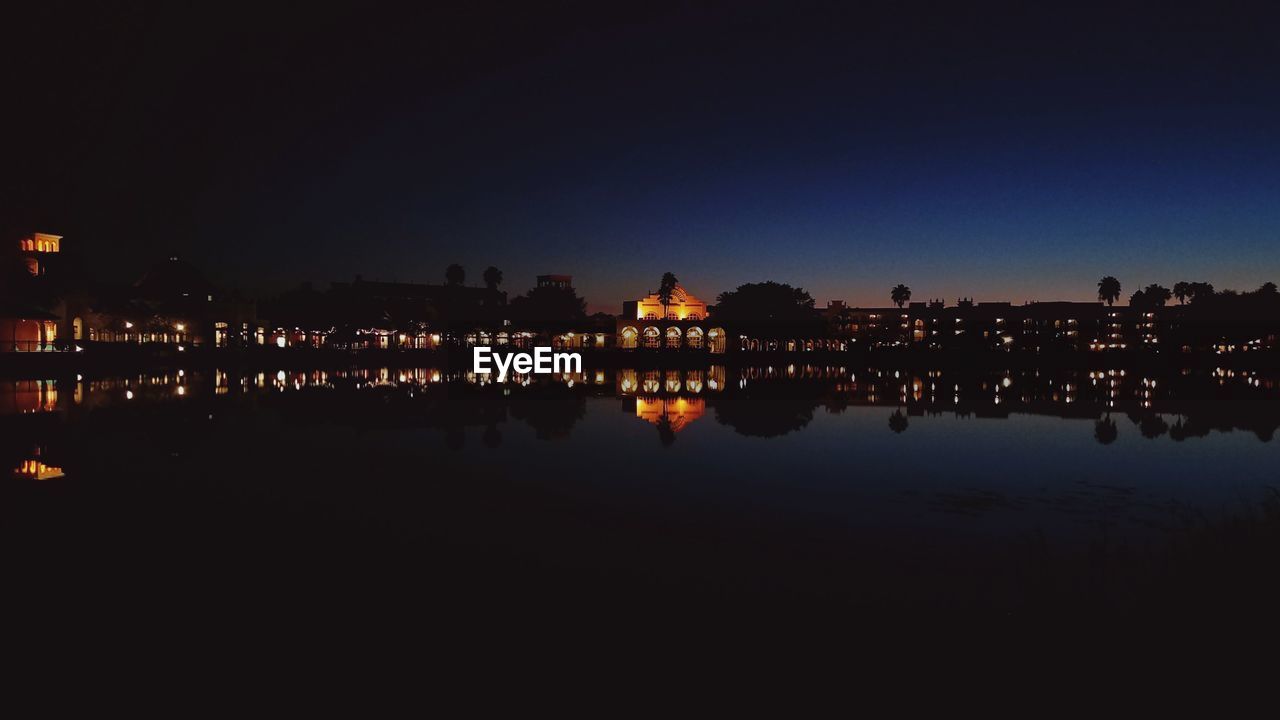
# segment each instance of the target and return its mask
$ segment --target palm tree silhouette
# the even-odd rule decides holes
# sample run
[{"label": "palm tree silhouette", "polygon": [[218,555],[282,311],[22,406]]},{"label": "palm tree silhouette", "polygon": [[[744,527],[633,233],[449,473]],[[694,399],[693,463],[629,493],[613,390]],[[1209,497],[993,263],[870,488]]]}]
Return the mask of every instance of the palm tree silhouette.
[{"label": "palm tree silhouette", "polygon": [[909,423],[907,416],[902,411],[900,407],[890,416],[888,421],[889,427],[895,434],[900,434],[908,429]]},{"label": "palm tree silhouette", "polygon": [[891,300],[901,309],[905,303],[909,301],[911,296],[911,289],[903,284],[899,284],[891,290]]},{"label": "palm tree silhouette", "polygon": [[660,416],[656,425],[661,445],[664,447],[669,447],[674,444],[676,438],[674,429],[669,418],[665,413]]},{"label": "palm tree silhouette", "polygon": [[1179,302],[1179,304],[1185,304],[1186,299],[1194,294],[1190,283],[1185,281],[1179,281],[1173,287],[1172,294]]},{"label": "palm tree silhouette", "polygon": [[1098,282],[1098,299],[1105,302],[1110,306],[1121,296],[1121,284],[1114,276],[1105,276]]},{"label": "palm tree silhouette", "polygon": [[494,266],[490,266],[483,272],[483,279],[489,290],[496,291],[497,287],[503,282],[503,272]]},{"label": "palm tree silhouette", "polygon": [[665,272],[661,278],[658,291],[658,297],[664,308],[664,320],[668,313],[668,307],[672,298],[675,289],[679,281],[674,274],[670,272]]}]

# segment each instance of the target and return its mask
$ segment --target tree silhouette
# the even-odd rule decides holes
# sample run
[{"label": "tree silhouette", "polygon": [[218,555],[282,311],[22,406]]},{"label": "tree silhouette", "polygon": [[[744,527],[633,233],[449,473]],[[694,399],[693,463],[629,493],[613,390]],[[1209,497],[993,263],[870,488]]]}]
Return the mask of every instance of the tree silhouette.
[{"label": "tree silhouette", "polygon": [[489,290],[496,291],[498,286],[503,282],[503,272],[494,266],[490,266],[483,272],[483,279]]},{"label": "tree silhouette", "polygon": [[1149,439],[1154,439],[1163,435],[1169,431],[1169,425],[1162,417],[1156,414],[1148,414],[1142,418],[1139,424],[1139,430],[1143,437]]},{"label": "tree silhouette", "polygon": [[658,292],[658,297],[664,308],[664,320],[668,313],[668,307],[672,298],[675,289],[679,281],[674,274],[670,272],[665,272],[660,281]]},{"label": "tree silhouette", "polygon": [[1107,303],[1108,306],[1112,306],[1121,296],[1121,284],[1114,276],[1105,276],[1098,282],[1098,299]]},{"label": "tree silhouette", "polygon": [[901,309],[904,304],[910,300],[911,294],[911,289],[903,284],[899,284],[891,290],[891,300]]},{"label": "tree silhouette", "polygon": [[486,427],[481,437],[482,444],[487,448],[493,449],[499,447],[502,442],[502,434],[495,423],[489,423]]},{"label": "tree silhouette", "polygon": [[889,427],[895,434],[900,434],[908,430],[909,422],[907,417],[900,408],[890,415],[888,422]]},{"label": "tree silhouette", "polygon": [[574,426],[585,416],[586,402],[583,394],[562,384],[537,385],[530,389],[511,394],[508,407],[512,417],[527,423],[534,429],[537,440],[554,440],[568,437]]},{"label": "tree silhouette", "polygon": [[668,417],[665,413],[657,419],[657,431],[659,436],[660,442],[663,447],[669,447],[674,444],[676,437],[675,432]]},{"label": "tree silhouette", "polygon": [[754,437],[778,437],[804,428],[812,421],[815,410],[821,402],[822,388],[814,383],[775,383],[759,382],[738,391],[725,393],[716,399],[715,416],[718,423],[731,427],[738,434]]},{"label": "tree silhouette", "polygon": [[720,321],[737,327],[747,332],[769,337],[782,337],[821,332],[826,321],[814,310],[814,299],[804,289],[769,281],[760,283],[750,283],[739,286],[736,290],[723,292],[718,297],[714,312]]},{"label": "tree silhouette", "polygon": [[570,287],[538,286],[529,290],[525,295],[515,298],[511,305],[512,318],[533,328],[549,330],[569,330],[580,325],[585,317],[586,301],[577,295],[576,290]]},{"label": "tree silhouette", "polygon": [[1163,286],[1154,283],[1147,286],[1144,290],[1145,301],[1151,306],[1156,307],[1163,307],[1169,300],[1172,296],[1171,291]]},{"label": "tree silhouette", "polygon": [[1189,286],[1191,303],[1195,303],[1210,299],[1215,295],[1215,289],[1212,284],[1204,282],[1191,282]]},{"label": "tree silhouette", "polygon": [[1094,436],[1097,442],[1104,445],[1108,445],[1114,442],[1118,436],[1118,429],[1114,420],[1108,415],[1095,423],[1095,431]]},{"label": "tree silhouette", "polygon": [[1264,296],[1276,296],[1278,292],[1276,283],[1268,281],[1261,285],[1256,292],[1256,294]]},{"label": "tree silhouette", "polygon": [[1187,298],[1191,297],[1193,293],[1191,283],[1184,281],[1179,281],[1173,287],[1172,294],[1179,302],[1179,304],[1185,304]]},{"label": "tree silhouette", "polygon": [[465,280],[465,269],[460,265],[455,263],[448,266],[445,273],[446,284],[452,286],[461,286]]}]

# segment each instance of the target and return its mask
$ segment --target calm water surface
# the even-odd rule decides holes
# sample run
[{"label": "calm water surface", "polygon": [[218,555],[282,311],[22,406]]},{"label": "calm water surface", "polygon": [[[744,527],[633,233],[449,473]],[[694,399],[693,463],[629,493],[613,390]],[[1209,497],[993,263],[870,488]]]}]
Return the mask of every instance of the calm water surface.
[{"label": "calm water surface", "polygon": [[[478,587],[498,587],[552,602],[569,594],[812,597],[891,602],[949,598],[986,604],[1021,603],[1044,560],[1107,549],[1130,555],[1151,552],[1191,522],[1247,511],[1280,484],[1275,431],[1280,425],[1280,384],[1267,374],[1223,370],[1145,374],[1114,369],[961,373],[794,365],[696,370],[605,370],[496,384],[437,369],[249,372],[207,371],[0,383],[3,463],[12,471],[4,502],[10,543],[47,562],[71,563],[92,577],[106,564],[143,577],[174,564],[227,580],[290,576],[305,584],[327,573],[363,575],[394,562],[430,568],[440,594],[468,603]],[[394,579],[398,594],[421,590]]]}]

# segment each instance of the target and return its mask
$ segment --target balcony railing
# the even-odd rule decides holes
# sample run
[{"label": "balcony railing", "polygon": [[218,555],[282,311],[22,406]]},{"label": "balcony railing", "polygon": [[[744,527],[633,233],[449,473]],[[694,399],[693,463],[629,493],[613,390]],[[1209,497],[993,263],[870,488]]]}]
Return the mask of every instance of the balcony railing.
[{"label": "balcony railing", "polygon": [[13,352],[53,352],[58,351],[54,343],[47,342],[43,342],[36,340],[13,340],[6,343]]}]

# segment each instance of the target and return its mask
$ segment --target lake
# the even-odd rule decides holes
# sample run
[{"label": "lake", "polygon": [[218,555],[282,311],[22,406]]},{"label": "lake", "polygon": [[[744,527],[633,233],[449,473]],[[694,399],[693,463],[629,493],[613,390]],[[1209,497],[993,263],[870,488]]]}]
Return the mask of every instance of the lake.
[{"label": "lake", "polygon": [[[1072,603],[1101,608],[1128,607],[1199,567],[1198,537],[1254,521],[1280,484],[1274,435],[1280,424],[1280,387],[1274,374],[1225,369],[1142,372],[1130,369],[973,371],[787,365],[685,369],[590,369],[570,376],[516,376],[499,385],[469,374],[433,368],[257,371],[171,370],[139,375],[0,381],[1,460],[11,473],[3,501],[7,546],[23,559],[14,571],[32,584],[78,592],[87,587],[180,587],[206,601],[232,602],[251,587],[271,597],[357,597],[359,602],[480,612],[517,597],[521,608],[710,605],[1022,609]],[[1256,549],[1247,535],[1230,557],[1252,561]]]}]

